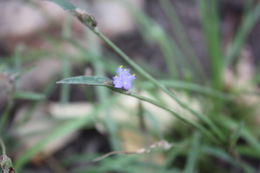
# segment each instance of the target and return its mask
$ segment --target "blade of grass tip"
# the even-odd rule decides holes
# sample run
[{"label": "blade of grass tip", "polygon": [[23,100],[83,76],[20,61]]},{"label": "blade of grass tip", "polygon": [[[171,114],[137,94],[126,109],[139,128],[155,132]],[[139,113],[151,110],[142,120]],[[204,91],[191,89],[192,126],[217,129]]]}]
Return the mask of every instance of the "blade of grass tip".
[{"label": "blade of grass tip", "polygon": [[258,3],[252,10],[248,10],[246,14],[245,13],[241,24],[236,34],[234,39],[228,49],[226,53],[225,64],[225,66],[228,66],[238,55],[239,54],[242,47],[245,42],[247,37],[250,32],[250,31],[259,19],[260,17],[260,4]]},{"label": "blade of grass tip", "polygon": [[221,133],[220,129],[216,127],[216,125],[207,117],[195,111],[186,104],[177,98],[175,94],[169,90],[164,86],[158,82],[158,81],[145,71],[129,57],[118,47],[109,39],[104,35],[96,29],[97,23],[93,17],[89,15],[84,11],[80,9],[75,9],[73,15],[77,17],[80,21],[101,39],[124,60],[135,70],[141,75],[145,78],[150,81],[156,86],[166,93],[168,95],[174,99],[178,104],[189,111],[194,115],[204,122],[208,124],[220,140],[225,140],[225,136]]},{"label": "blade of grass tip", "polygon": [[201,78],[205,78],[205,75],[202,70],[203,69],[199,62],[199,60],[194,51],[188,38],[186,33],[183,25],[180,21],[173,6],[170,2],[169,0],[159,0],[161,6],[163,10],[166,15],[170,20],[170,22],[176,34],[175,34],[180,43],[181,46],[184,51],[183,50],[184,55],[186,53],[187,56],[190,64],[190,67],[194,69],[200,77]]},{"label": "blade of grass tip", "polygon": [[75,120],[71,120],[63,124],[58,127],[51,133],[42,139],[35,145],[33,147],[29,148],[17,158],[14,168],[15,167],[17,171],[18,173],[26,163],[36,154],[46,145],[50,142],[57,139],[62,137],[79,129],[84,126],[88,123],[92,123],[92,120],[95,115],[100,111],[100,108],[98,109],[99,108],[95,109],[84,118],[77,119]]},{"label": "blade of grass tip", "polygon": [[221,54],[220,39],[219,26],[218,5],[218,1],[216,0],[210,0],[212,1],[204,0],[198,0],[199,9],[201,14],[202,20],[202,25],[204,33],[204,35],[208,49],[209,58],[212,70],[212,84],[214,88],[220,88],[221,86],[221,80],[223,64],[223,59]]},{"label": "blade of grass tip", "polygon": [[[94,35],[93,33],[88,30],[87,32],[86,30],[86,34],[89,45],[89,51],[90,51],[97,56],[95,56],[96,61],[93,61],[93,63],[96,75],[101,76],[105,76],[104,64],[103,64],[101,60],[102,58],[101,56],[102,52],[101,48],[99,45],[98,41]],[[111,115],[111,110],[108,108],[105,112],[105,125],[107,128],[109,136],[110,143],[114,151],[115,150],[120,150],[121,146],[120,148],[119,140],[117,136],[117,126]],[[107,89],[102,87],[97,87],[95,88],[97,92],[98,100],[102,105],[106,103],[106,100],[109,100],[110,97]]]}]

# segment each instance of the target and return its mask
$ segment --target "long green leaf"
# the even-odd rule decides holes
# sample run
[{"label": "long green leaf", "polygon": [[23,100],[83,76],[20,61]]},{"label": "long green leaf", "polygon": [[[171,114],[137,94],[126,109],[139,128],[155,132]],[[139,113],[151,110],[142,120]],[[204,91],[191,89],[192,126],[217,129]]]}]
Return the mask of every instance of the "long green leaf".
[{"label": "long green leaf", "polygon": [[62,80],[57,82],[59,84],[81,84],[90,85],[101,86],[105,86],[110,87],[112,82],[111,83],[111,79],[105,77],[93,76],[76,76],[78,77],[74,77],[66,78]]},{"label": "long green leaf", "polygon": [[247,37],[250,32],[250,31],[259,19],[260,17],[260,4],[258,4],[258,5],[248,12],[243,19],[242,23],[238,30],[234,39],[230,46],[228,48],[226,55],[226,60],[225,65],[228,66],[240,52],[241,49],[246,40]]},{"label": "long green leaf", "polygon": [[223,64],[223,59],[221,54],[220,39],[219,26],[218,5],[218,1],[216,0],[209,0],[211,1],[205,0],[198,0],[199,9],[201,14],[202,20],[202,25],[204,33],[204,38],[205,38],[208,49],[209,60],[211,65],[212,71],[212,86],[215,88],[220,88],[221,84],[221,80]]}]

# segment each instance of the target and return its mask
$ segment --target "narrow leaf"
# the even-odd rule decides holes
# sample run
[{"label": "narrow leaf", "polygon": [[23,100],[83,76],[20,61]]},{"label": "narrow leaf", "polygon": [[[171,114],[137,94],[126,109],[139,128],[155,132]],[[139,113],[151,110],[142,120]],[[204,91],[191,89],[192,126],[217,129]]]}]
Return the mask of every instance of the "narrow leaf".
[{"label": "narrow leaf", "polygon": [[102,86],[111,87],[112,83],[111,79],[105,77],[91,76],[76,76],[78,77],[74,77],[66,78],[62,80],[57,82],[59,84],[80,84],[89,85]]}]

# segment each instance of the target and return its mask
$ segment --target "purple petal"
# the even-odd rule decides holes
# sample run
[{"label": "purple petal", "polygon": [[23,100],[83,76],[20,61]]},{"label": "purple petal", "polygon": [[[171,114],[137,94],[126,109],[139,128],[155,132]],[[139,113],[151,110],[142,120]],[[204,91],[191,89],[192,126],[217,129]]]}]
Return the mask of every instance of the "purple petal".
[{"label": "purple petal", "polygon": [[117,70],[117,74],[119,75],[125,70],[121,67],[119,67]]},{"label": "purple petal", "polygon": [[123,89],[128,90],[132,87],[131,81],[129,82],[124,82],[123,87]]},{"label": "purple petal", "polygon": [[129,75],[131,76],[128,76],[128,80],[132,81],[133,80],[137,78],[133,75]]},{"label": "purple petal", "polygon": [[133,81],[136,77],[135,76],[130,74],[130,70],[128,69],[126,69],[121,66],[117,70],[117,76],[113,77],[113,84],[115,88],[120,88],[126,90],[127,90],[131,89],[132,85],[132,79]]},{"label": "purple petal", "polygon": [[123,83],[121,82],[120,78],[116,77],[118,78],[114,77],[113,80],[113,84],[115,88],[122,88],[123,87]]}]

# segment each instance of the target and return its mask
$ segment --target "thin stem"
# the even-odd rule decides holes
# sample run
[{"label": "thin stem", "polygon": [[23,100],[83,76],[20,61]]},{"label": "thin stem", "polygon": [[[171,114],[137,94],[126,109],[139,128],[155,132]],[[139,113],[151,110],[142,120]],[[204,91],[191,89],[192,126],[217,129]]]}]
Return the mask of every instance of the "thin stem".
[{"label": "thin stem", "polygon": [[[209,125],[209,126],[218,137],[219,139],[223,141],[225,140],[225,136],[221,133],[220,129],[216,127],[216,125],[207,117],[197,112],[191,108],[186,104],[177,98],[177,97],[174,93],[167,89],[164,85],[160,84],[157,80],[144,70],[129,57],[118,47],[109,39],[104,35],[100,32],[98,31],[97,27],[97,23],[93,16],[88,15],[84,10],[77,8],[71,4],[70,3],[67,5],[61,4],[63,8],[68,10],[67,6],[70,5],[71,9],[73,13],[71,13],[75,16],[86,26],[102,40],[113,50],[123,59],[133,68],[141,75],[145,78],[150,81],[156,86],[164,92],[175,100],[179,105],[185,109],[186,109],[198,118],[204,122]],[[60,3],[56,1],[53,2],[55,2],[60,5]]]},{"label": "thin stem", "polygon": [[219,89],[221,88],[221,78],[223,70],[223,58],[222,58],[219,33],[219,22],[218,5],[218,1],[216,0],[206,1],[208,0],[198,0],[199,9],[201,14],[202,20],[202,25],[204,32],[205,42],[206,40],[208,50],[209,58],[212,70],[212,84],[214,88]]},{"label": "thin stem", "polygon": [[133,68],[141,75],[145,78],[150,81],[156,86],[164,92],[171,97],[182,107],[187,110],[201,120],[209,125],[212,129],[215,134],[222,140],[224,140],[224,137],[221,132],[209,118],[197,112],[191,108],[186,104],[177,98],[177,96],[171,91],[161,84],[153,77],[145,71],[137,64],[133,61],[119,48],[110,40],[95,28],[89,27],[96,35],[108,45]]}]

